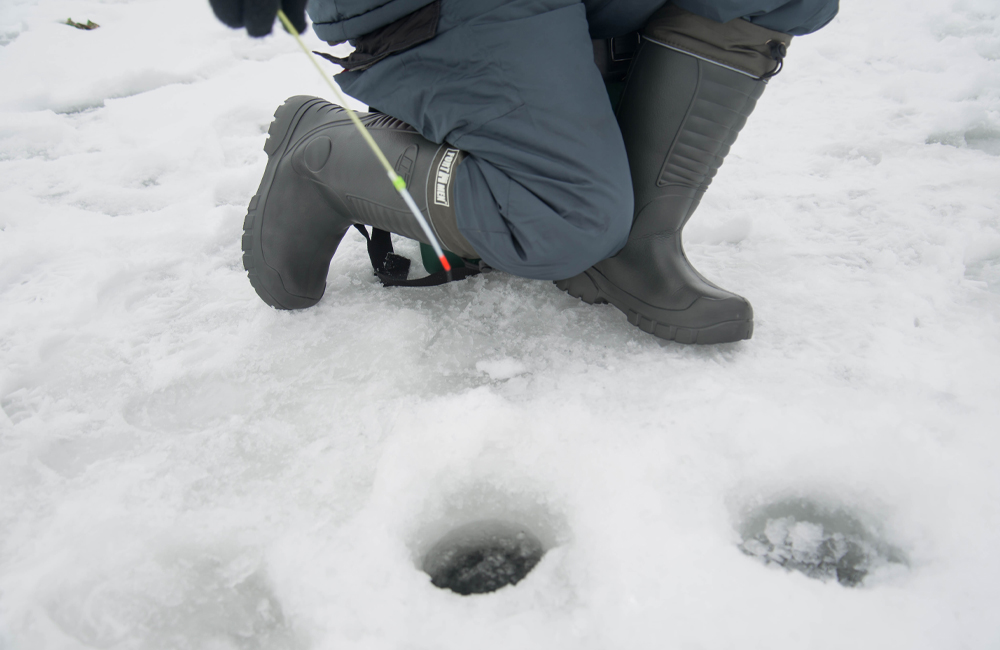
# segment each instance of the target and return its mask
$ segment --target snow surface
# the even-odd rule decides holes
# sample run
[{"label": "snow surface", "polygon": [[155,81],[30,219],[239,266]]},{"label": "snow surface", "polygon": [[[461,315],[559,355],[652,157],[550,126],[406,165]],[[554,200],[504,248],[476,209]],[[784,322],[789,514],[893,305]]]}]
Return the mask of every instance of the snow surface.
[{"label": "snow surface", "polygon": [[[752,299],[756,332],[751,341],[706,348],[663,343],[632,327],[612,307],[584,305],[551,285],[495,273],[439,288],[383,290],[372,276],[361,237],[351,233],[333,260],[326,297],[317,307],[294,314],[270,310],[256,297],[242,270],[239,240],[245,208],[266,163],[262,147],[272,113],[287,95],[325,93],[323,83],[284,33],[257,42],[217,24],[204,0],[2,0],[0,21],[0,649],[101,648],[629,649],[644,648],[999,648],[1000,630],[1000,5],[994,0],[844,0],[840,18],[816,35],[795,40],[785,69],[767,91],[686,234],[690,256],[706,275]],[[760,562],[740,550],[750,523],[783,501],[843,512],[897,557],[853,589]],[[434,587],[419,567],[426,552],[447,532],[477,519],[510,520],[533,531],[549,551],[524,581],[490,594],[464,597]],[[782,519],[795,544],[815,544],[816,529]],[[61,24],[68,17],[102,25],[84,32]]]}]

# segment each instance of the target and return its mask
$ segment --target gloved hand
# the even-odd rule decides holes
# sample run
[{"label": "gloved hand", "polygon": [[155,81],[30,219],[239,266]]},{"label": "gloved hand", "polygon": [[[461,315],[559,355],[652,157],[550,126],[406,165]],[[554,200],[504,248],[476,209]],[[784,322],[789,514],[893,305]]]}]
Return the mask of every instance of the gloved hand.
[{"label": "gloved hand", "polygon": [[302,33],[306,29],[305,8],[308,0],[209,0],[213,10],[219,20],[228,26],[235,28],[245,27],[248,34],[255,37],[261,37],[270,33],[279,8],[282,9],[298,32]]}]

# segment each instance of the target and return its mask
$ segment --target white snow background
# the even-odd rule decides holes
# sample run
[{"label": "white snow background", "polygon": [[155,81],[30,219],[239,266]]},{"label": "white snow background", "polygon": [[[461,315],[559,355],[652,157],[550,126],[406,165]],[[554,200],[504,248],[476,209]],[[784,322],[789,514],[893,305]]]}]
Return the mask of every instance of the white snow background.
[{"label": "white snow background", "polygon": [[[290,314],[265,307],[250,287],[241,264],[241,222],[267,161],[262,148],[273,111],[288,95],[329,93],[286,33],[255,41],[216,22],[205,0],[2,0],[0,21],[0,648],[6,650],[101,648],[301,649],[1000,648],[1000,4],[993,0],[844,0],[840,17],[819,33],[796,40],[685,235],[691,258],[707,276],[751,299],[757,318],[753,340],[707,348],[661,342],[631,326],[613,307],[584,305],[550,284],[494,273],[435,289],[383,289],[373,277],[360,235],[349,234],[332,262],[325,298],[315,308]],[[738,549],[748,522],[789,499],[847,513],[902,560],[875,568],[857,589],[763,564]],[[530,526],[550,550],[525,581],[490,594],[463,597],[434,587],[419,565],[429,546],[454,526],[491,516]],[[102,25],[92,32],[61,25],[67,17]]]}]

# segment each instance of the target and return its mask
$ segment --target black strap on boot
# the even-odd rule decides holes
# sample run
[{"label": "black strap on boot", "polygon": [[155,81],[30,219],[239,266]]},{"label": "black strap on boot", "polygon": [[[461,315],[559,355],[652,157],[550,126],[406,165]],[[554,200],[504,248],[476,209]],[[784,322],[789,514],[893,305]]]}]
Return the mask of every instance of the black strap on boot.
[{"label": "black strap on boot", "polygon": [[770,57],[776,62],[775,68],[761,77],[761,79],[770,79],[779,73],[783,68],[784,59],[787,54],[787,43],[775,40],[769,40],[767,43],[769,50]]},{"label": "black strap on boot", "polygon": [[447,271],[442,271],[414,280],[407,279],[411,261],[394,253],[389,231],[373,228],[370,236],[365,225],[355,224],[355,228],[365,237],[369,256],[374,272],[384,287],[430,287],[464,279],[481,273],[481,268],[466,265]]}]

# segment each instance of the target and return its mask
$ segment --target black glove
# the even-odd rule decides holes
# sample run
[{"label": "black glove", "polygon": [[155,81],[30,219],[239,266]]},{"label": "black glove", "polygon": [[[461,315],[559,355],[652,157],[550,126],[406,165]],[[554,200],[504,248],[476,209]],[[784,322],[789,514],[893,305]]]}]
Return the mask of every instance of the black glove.
[{"label": "black glove", "polygon": [[305,8],[308,0],[209,0],[214,12],[221,22],[230,27],[237,28],[245,27],[249,36],[260,37],[270,33],[279,8],[283,10],[296,30],[301,34],[306,28]]}]

